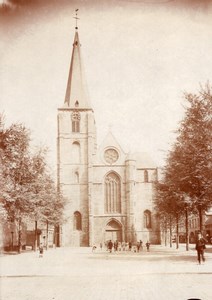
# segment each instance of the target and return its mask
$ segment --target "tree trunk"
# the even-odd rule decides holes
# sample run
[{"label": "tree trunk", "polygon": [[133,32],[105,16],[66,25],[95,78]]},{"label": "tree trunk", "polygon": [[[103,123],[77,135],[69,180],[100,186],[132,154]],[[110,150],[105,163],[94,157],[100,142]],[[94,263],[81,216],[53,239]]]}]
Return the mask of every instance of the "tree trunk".
[{"label": "tree trunk", "polygon": [[165,236],[165,246],[167,246],[167,224],[165,220],[165,226],[164,230]]},{"label": "tree trunk", "polygon": [[178,224],[179,220],[178,215],[177,213],[176,220],[176,249],[179,249],[179,222]]},{"label": "tree trunk", "polygon": [[199,215],[199,229],[202,234],[203,234],[203,226],[202,213],[202,209],[200,205],[198,209]]},{"label": "tree trunk", "polygon": [[56,247],[60,247],[60,227],[61,226],[57,225],[55,227],[55,245]]},{"label": "tree trunk", "polygon": [[49,228],[48,224],[49,226],[48,221],[47,219],[46,224],[46,250],[48,250],[48,231],[49,229],[48,226]]},{"label": "tree trunk", "polygon": [[169,227],[170,233],[170,248],[172,248],[172,219],[170,215],[170,225],[169,223],[170,229]]},{"label": "tree trunk", "polygon": [[189,251],[189,237],[188,222],[188,209],[186,206],[186,217],[185,221],[186,233],[186,251]]},{"label": "tree trunk", "polygon": [[22,235],[21,230],[21,218],[19,218],[18,223],[18,253],[21,253],[21,233]]},{"label": "tree trunk", "polygon": [[37,221],[35,221],[35,234],[34,247],[34,251],[37,251]]}]

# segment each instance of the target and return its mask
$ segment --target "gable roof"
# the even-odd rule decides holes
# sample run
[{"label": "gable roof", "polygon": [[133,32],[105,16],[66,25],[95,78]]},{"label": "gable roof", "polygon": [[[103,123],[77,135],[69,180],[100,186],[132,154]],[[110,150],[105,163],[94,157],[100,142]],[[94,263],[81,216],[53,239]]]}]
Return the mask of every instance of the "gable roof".
[{"label": "gable roof", "polygon": [[133,153],[129,153],[127,156],[126,160],[135,160],[136,162],[136,167],[139,168],[155,168],[157,167],[155,163],[151,158],[148,153],[144,152],[137,152]]}]

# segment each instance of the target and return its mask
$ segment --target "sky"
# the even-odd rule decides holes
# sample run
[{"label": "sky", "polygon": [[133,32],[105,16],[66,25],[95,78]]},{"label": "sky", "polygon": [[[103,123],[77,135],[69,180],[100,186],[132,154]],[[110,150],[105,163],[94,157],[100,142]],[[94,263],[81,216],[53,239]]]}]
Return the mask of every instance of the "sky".
[{"label": "sky", "polygon": [[164,165],[166,156],[176,138],[176,130],[184,115],[186,103],[184,99],[184,92],[195,93],[212,78],[212,1],[150,0],[82,1],[54,0],[50,1],[32,0],[0,1],[0,112],[4,112],[6,119],[6,126],[18,122],[22,123],[31,130],[31,137],[34,145],[49,146],[48,160],[53,170],[56,169],[57,109],[63,106],[71,56],[75,27],[75,8],[79,9],[78,15],[80,19],[78,23],[82,56],[90,98],[95,115],[97,130],[97,140],[98,146],[110,129],[125,152],[148,152],[159,167]]}]

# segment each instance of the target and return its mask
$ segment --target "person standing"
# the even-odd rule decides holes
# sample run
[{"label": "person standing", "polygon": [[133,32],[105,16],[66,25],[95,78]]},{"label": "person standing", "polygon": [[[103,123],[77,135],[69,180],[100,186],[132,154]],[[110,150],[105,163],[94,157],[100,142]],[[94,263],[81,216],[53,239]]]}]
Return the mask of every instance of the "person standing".
[{"label": "person standing", "polygon": [[125,251],[125,242],[122,242],[121,248],[122,246],[122,251]]},{"label": "person standing", "polygon": [[197,239],[196,243],[197,257],[199,264],[201,264],[201,261],[205,262],[204,251],[206,249],[205,242],[204,238],[202,237],[201,233],[199,233]]},{"label": "person standing", "polygon": [[111,240],[108,242],[108,247],[110,254],[112,251],[113,244]]},{"label": "person standing", "polygon": [[43,247],[42,242],[39,247],[39,257],[43,257],[44,248]]},{"label": "person standing", "polygon": [[138,240],[136,247],[137,245],[137,252],[141,251],[140,250],[140,242]]},{"label": "person standing", "polygon": [[143,243],[141,239],[140,241],[140,246],[141,252],[143,249]]},{"label": "person standing", "polygon": [[132,248],[132,244],[130,240],[129,245],[129,250],[130,252]]},{"label": "person standing", "polygon": [[117,253],[118,250],[118,240],[116,240],[114,244],[114,248]]},{"label": "person standing", "polygon": [[151,251],[150,250],[150,244],[148,240],[146,244],[147,252]]},{"label": "person standing", "polygon": [[93,244],[92,251],[92,252],[96,252],[95,251],[97,247],[94,245]]}]

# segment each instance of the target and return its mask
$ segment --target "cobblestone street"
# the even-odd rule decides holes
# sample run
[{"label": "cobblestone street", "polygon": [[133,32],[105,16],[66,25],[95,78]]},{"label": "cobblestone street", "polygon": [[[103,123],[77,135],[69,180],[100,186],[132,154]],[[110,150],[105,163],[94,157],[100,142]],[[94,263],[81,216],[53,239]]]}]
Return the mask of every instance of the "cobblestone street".
[{"label": "cobblestone street", "polygon": [[113,299],[120,299],[124,300],[135,299],[151,300],[155,299],[182,300],[192,298],[204,300],[212,300],[211,284],[212,274],[212,249],[206,249],[206,263],[203,265],[197,265],[196,252],[192,249],[188,252],[184,251],[184,247],[179,250],[167,248],[160,246],[154,246],[149,253],[144,250],[140,253],[119,252],[111,254],[104,250],[93,253],[90,248],[64,248],[52,249],[45,252],[43,258],[39,258],[37,253],[30,252],[19,255],[5,255],[0,257],[1,275],[1,300],[49,300],[92,299],[96,300]]}]

